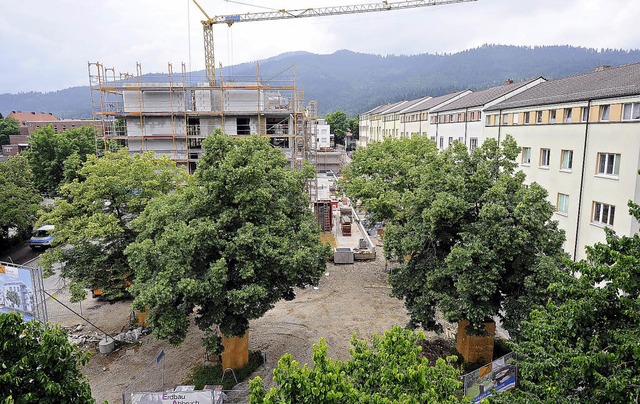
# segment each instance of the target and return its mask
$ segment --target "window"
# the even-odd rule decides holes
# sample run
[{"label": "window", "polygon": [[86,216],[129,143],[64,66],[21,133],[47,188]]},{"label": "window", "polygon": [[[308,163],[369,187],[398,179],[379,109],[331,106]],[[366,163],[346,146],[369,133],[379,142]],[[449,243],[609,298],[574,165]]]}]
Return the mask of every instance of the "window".
[{"label": "window", "polygon": [[565,170],[569,171],[572,169],[573,151],[571,150],[562,150],[561,155],[561,170]]},{"label": "window", "polygon": [[435,144],[436,141],[436,137],[435,136],[431,136],[430,138]]},{"label": "window", "polygon": [[567,214],[568,212],[569,195],[560,193],[558,193],[557,198],[556,210],[561,213]]},{"label": "window", "polygon": [[519,123],[519,115],[518,113],[514,113],[513,116],[513,124],[516,125]]},{"label": "window", "polygon": [[615,210],[615,206],[593,201],[593,211],[592,222],[594,223],[608,225],[613,225],[614,221]]},{"label": "window", "polygon": [[504,114],[502,117],[502,123],[503,125],[507,125],[508,123],[508,114]]},{"label": "window", "polygon": [[549,122],[551,123],[555,123],[556,121],[556,110],[550,110],[549,113]]},{"label": "window", "polygon": [[472,137],[471,139],[470,137],[470,150],[473,150],[478,147],[478,138],[476,138]]},{"label": "window", "polygon": [[531,160],[531,148],[529,147],[523,147],[522,150],[522,162],[520,163],[524,164],[529,165]]},{"label": "window", "polygon": [[589,108],[587,107],[582,107],[581,110],[581,122],[588,122],[589,114]]},{"label": "window", "polygon": [[489,115],[487,115],[485,119],[486,121],[486,125],[489,126],[491,125],[491,116]]},{"label": "window", "polygon": [[448,140],[448,144],[450,147],[453,143],[453,137],[449,137]]},{"label": "window", "polygon": [[570,123],[572,120],[572,109],[570,108],[566,108],[564,111],[564,122],[566,123]]},{"label": "window", "polygon": [[524,115],[524,122],[525,124],[529,124],[530,122],[530,112],[525,112]]},{"label": "window", "polygon": [[598,161],[597,174],[604,175],[611,175],[618,176],[619,174],[620,159],[621,155],[620,154],[606,153],[598,153]]},{"label": "window", "polygon": [[608,121],[609,119],[609,105],[601,105],[600,108],[600,121]]},{"label": "window", "polygon": [[543,112],[541,111],[537,111],[536,114],[536,123],[542,123],[542,118]]},{"label": "window", "polygon": [[464,143],[464,138],[463,137],[459,137],[458,140],[460,143]]},{"label": "window", "polygon": [[550,160],[550,149],[543,148],[540,152],[540,159],[539,163],[540,167],[544,167],[548,168]]},{"label": "window", "polygon": [[626,103],[624,104],[623,105],[623,114],[622,119],[625,120],[640,120],[640,103]]},{"label": "window", "polygon": [[250,135],[250,118],[239,118],[241,117],[237,118],[237,126],[236,124],[237,135]]},{"label": "window", "polygon": [[444,138],[442,137],[440,137],[439,142],[439,146],[441,150],[443,147]]}]

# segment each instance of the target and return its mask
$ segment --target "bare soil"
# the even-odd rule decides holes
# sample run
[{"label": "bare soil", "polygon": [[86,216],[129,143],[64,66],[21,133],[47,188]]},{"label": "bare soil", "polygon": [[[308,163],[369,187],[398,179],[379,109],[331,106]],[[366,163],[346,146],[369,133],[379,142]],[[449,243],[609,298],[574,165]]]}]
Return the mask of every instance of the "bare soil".
[{"label": "bare soil", "polygon": [[[327,342],[330,356],[337,359],[349,358],[350,338],[355,333],[359,339],[369,339],[373,333],[381,334],[395,325],[405,326],[409,319],[402,302],[390,296],[390,288],[387,280],[386,263],[378,248],[378,257],[375,261],[357,262],[353,265],[336,265],[330,262],[318,286],[297,291],[294,301],[281,301],[261,318],[251,322],[249,338],[249,349],[263,351],[268,361],[251,376],[261,376],[267,386],[272,384],[272,372],[282,354],[291,353],[298,362],[312,364],[312,345],[323,337]],[[111,403],[122,402],[123,393],[135,391],[155,391],[183,384],[194,367],[204,362],[204,350],[201,343],[202,332],[192,326],[184,343],[176,348],[149,335],[141,338],[140,343],[122,347],[107,355],[98,353],[96,344],[92,349],[94,353],[89,364],[82,369],[90,381],[94,398],[99,404],[106,400]],[[126,327],[129,321],[130,302],[121,302],[114,304],[102,303],[84,311],[96,310],[91,321],[108,332],[118,332]],[[248,402],[248,382],[238,384],[232,392],[227,392],[229,402]],[[164,373],[164,386],[162,378],[162,363],[156,363],[156,357],[161,350],[165,350]]]}]

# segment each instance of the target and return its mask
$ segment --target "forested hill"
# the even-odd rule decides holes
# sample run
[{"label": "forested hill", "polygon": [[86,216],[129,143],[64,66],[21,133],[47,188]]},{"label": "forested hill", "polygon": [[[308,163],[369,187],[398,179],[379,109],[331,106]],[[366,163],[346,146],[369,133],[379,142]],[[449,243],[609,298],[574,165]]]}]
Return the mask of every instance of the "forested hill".
[{"label": "forested hill", "polygon": [[[260,77],[273,77],[295,64],[297,86],[304,88],[305,100],[317,100],[320,115],[337,110],[345,110],[351,117],[379,105],[404,99],[413,99],[428,95],[436,96],[467,88],[477,90],[501,84],[507,79],[519,80],[542,76],[548,79],[558,78],[591,71],[598,66],[607,65],[616,66],[640,61],[640,50],[599,50],[566,46],[525,47],[496,45],[487,45],[452,54],[425,54],[410,56],[383,56],[364,54],[344,50],[328,55],[318,55],[305,52],[287,53],[260,61]],[[91,117],[90,94],[88,87],[75,87],[48,93],[33,92],[16,94],[0,94],[0,112],[5,115],[12,110],[52,112],[56,116],[67,118]],[[256,70],[254,62],[224,68],[223,75],[255,76]],[[166,77],[165,73],[157,76]]]}]

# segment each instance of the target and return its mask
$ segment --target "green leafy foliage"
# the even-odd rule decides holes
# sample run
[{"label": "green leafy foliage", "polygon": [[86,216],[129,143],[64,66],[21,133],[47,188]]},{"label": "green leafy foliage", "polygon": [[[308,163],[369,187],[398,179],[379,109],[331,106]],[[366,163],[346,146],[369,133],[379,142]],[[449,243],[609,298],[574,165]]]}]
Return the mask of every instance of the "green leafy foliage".
[{"label": "green leafy foliage", "polygon": [[327,357],[327,345],[324,339],[313,346],[313,366],[301,366],[287,353],[278,361],[278,367],[273,371],[276,386],[267,391],[261,378],[257,377],[250,382],[251,393],[250,402],[255,404],[262,403],[373,403],[377,404],[390,403],[458,403],[464,401],[460,394],[461,384],[459,371],[447,362],[455,361],[455,357],[440,359],[432,367],[428,360],[420,355],[421,347],[416,344],[420,339],[424,339],[424,334],[395,327],[381,336],[374,335],[371,343],[352,337],[351,359],[344,361],[335,360]]},{"label": "green leafy foliage", "polygon": [[31,136],[30,143],[30,149],[24,153],[28,158],[36,186],[42,192],[57,193],[59,186],[64,182],[69,182],[76,178],[76,172],[89,154],[95,153],[95,133],[93,127],[85,127],[70,129],[56,134],[51,126],[37,129]]},{"label": "green leafy foliage", "polygon": [[344,140],[345,134],[350,128],[350,122],[345,112],[341,110],[339,110],[332,113],[328,113],[326,116],[326,120],[330,127],[330,133],[334,134],[334,140],[336,144],[344,144]]},{"label": "green leafy foliage", "polygon": [[240,369],[234,369],[234,374],[228,373],[223,377],[223,370],[220,362],[212,365],[201,365],[196,367],[191,373],[184,384],[189,385],[194,385],[197,390],[201,389],[206,385],[222,385],[224,390],[231,390],[236,384],[236,377],[239,383],[245,380],[264,363],[264,358],[260,351],[249,352],[249,361],[247,365]]},{"label": "green leafy foliage", "polygon": [[10,143],[10,137],[8,136],[15,135],[20,135],[19,126],[19,122],[12,118],[2,118],[0,113],[0,145],[5,145]]},{"label": "green leafy foliage", "polygon": [[40,217],[39,223],[55,225],[54,247],[41,256],[44,269],[50,271],[55,263],[63,263],[61,274],[82,288],[72,288],[77,293],[73,296],[77,301],[84,298],[83,288],[102,289],[104,298],[110,300],[121,298],[125,294],[127,285],[136,278],[135,267],[130,266],[124,254],[125,248],[135,240],[137,234],[128,224],[141,213],[152,198],[174,191],[177,187],[187,183],[189,178],[187,173],[166,157],[156,158],[150,153],[130,156],[125,148],[115,153],[108,152],[102,157],[90,156],[77,173],[79,177],[61,187],[60,192],[63,197],[56,200],[55,208]]},{"label": "green leafy foliage", "polygon": [[501,317],[504,325],[513,335],[517,334],[520,321],[526,317],[531,309],[546,301],[546,288],[557,276],[564,254],[562,250],[564,234],[551,219],[554,208],[546,199],[546,190],[534,183],[527,187],[523,186],[524,174],[516,171],[514,160],[519,150],[514,140],[508,135],[500,147],[494,139],[487,139],[482,146],[469,153],[464,145],[458,143],[446,150],[438,153],[433,143],[423,137],[398,140],[388,140],[356,152],[344,185],[349,194],[363,201],[364,206],[379,220],[385,220],[384,246],[387,257],[398,257],[404,262],[389,274],[394,296],[404,299],[412,319],[429,329],[438,329],[435,319],[436,308],[440,309],[448,321],[469,320],[474,332],[482,329],[482,322],[496,315]]},{"label": "green leafy foliage", "polygon": [[283,153],[271,147],[267,139],[256,137],[234,139],[217,131],[202,143],[206,151],[199,164],[193,185],[153,200],[131,226],[140,236],[126,251],[131,267],[136,268],[137,279],[131,289],[135,296],[134,306],[151,310],[147,319],[158,337],[168,339],[173,343],[180,343],[186,334],[191,314],[195,312],[196,323],[203,331],[218,327],[226,336],[242,336],[248,328],[249,320],[260,317],[281,299],[294,299],[294,288],[317,283],[326,266],[327,246],[321,245],[316,224],[309,208],[308,198],[303,186],[312,173],[308,167],[300,171],[291,169]]},{"label": "green leafy foliage", "polygon": [[36,321],[24,322],[22,317],[16,313],[0,314],[0,371],[0,403],[93,403],[89,384],[78,368],[89,361],[89,354],[83,352],[76,346],[68,342],[66,332],[59,325],[43,324]]},{"label": "green leafy foliage", "polygon": [[[606,241],[587,248],[587,259],[579,262],[566,262],[573,272],[551,286],[551,298],[546,306],[533,312],[528,321],[524,322],[521,334],[513,349],[518,355],[519,374],[521,390],[514,394],[500,398],[503,402],[617,403],[637,402],[640,396],[640,290],[640,238],[637,233],[631,237],[616,235],[612,230],[606,228]],[[629,202],[630,209],[636,219],[640,219],[637,205]]]},{"label": "green leafy foliage", "polygon": [[[33,185],[32,176],[26,158],[22,156],[11,156],[4,162],[0,162],[0,248],[5,248],[14,240],[20,240],[26,238],[29,234],[35,221],[39,203],[42,199]],[[12,231],[16,233],[14,237],[10,237]]]}]

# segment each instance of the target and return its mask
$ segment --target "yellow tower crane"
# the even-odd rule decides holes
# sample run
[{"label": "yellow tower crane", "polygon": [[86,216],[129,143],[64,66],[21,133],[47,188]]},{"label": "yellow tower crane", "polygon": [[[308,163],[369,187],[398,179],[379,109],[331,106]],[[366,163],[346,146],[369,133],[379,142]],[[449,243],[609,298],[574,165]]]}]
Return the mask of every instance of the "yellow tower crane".
[{"label": "yellow tower crane", "polygon": [[238,14],[216,16],[211,18],[199,4],[196,0],[193,1],[207,19],[202,21],[204,36],[205,62],[207,78],[212,86],[215,85],[215,68],[214,45],[212,26],[215,24],[226,24],[230,26],[235,23],[300,18],[341,15],[371,12],[389,11],[412,8],[470,2],[478,0],[413,0],[394,2],[384,1],[377,3],[315,8],[311,8],[292,10],[283,10]]}]

